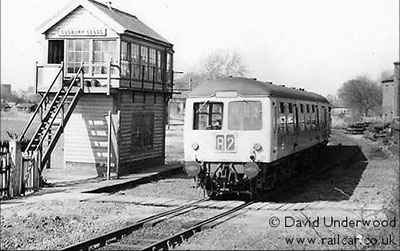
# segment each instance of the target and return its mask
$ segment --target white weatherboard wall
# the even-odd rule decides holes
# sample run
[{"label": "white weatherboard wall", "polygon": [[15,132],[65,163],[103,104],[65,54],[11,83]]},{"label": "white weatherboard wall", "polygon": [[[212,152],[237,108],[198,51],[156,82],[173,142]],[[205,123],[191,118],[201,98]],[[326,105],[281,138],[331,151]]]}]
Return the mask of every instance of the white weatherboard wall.
[{"label": "white weatherboard wall", "polygon": [[113,110],[113,100],[111,96],[92,94],[94,95],[85,95],[81,97],[70,119],[67,124],[65,131],[65,143],[64,158],[66,163],[70,162],[95,164],[96,163],[103,164],[107,163],[107,129],[108,131],[106,116],[109,110]]},{"label": "white weatherboard wall", "polygon": [[46,34],[47,38],[65,38],[59,35],[59,29],[75,29],[77,28],[82,29],[105,28],[107,29],[106,36],[98,36],[98,38],[115,38],[120,37],[103,22],[92,14],[87,10],[82,7],[79,7],[69,15],[63,19],[60,23],[51,28]]}]

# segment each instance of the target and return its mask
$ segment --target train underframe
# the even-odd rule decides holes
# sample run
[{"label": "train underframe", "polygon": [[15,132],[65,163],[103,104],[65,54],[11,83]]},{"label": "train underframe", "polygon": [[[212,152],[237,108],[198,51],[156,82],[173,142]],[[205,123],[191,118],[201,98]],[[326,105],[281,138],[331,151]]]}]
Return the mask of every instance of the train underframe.
[{"label": "train underframe", "polygon": [[322,143],[313,147],[294,154],[270,163],[254,162],[258,168],[258,174],[254,177],[250,178],[243,170],[246,163],[234,162],[235,163],[225,162],[220,163],[212,162],[202,162],[200,172],[196,178],[198,185],[202,187],[209,197],[214,198],[223,194],[228,194],[247,195],[254,199],[268,192],[279,187],[284,182],[289,180],[296,176],[297,177],[308,174],[317,168],[317,163],[322,160],[323,152],[326,147],[326,143]]}]

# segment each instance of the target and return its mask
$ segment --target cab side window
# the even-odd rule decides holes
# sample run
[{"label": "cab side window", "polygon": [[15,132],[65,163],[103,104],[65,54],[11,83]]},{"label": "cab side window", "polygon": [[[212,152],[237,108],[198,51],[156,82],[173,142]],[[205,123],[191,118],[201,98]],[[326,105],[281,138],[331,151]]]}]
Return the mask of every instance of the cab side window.
[{"label": "cab side window", "polygon": [[194,103],[194,110],[193,108],[194,116],[193,129],[196,130],[220,130],[222,127],[222,125],[223,103],[202,103],[198,102],[200,103]]}]

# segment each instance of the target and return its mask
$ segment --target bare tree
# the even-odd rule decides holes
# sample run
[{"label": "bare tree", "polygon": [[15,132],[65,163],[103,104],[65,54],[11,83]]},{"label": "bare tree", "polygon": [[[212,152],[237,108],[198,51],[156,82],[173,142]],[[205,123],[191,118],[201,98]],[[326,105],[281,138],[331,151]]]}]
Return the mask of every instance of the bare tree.
[{"label": "bare tree", "polygon": [[344,101],[346,105],[351,108],[360,115],[364,115],[368,116],[371,111],[380,111],[382,102],[382,90],[380,86],[375,82],[364,76],[361,76],[354,79],[348,81],[344,83],[338,91],[338,97]]},{"label": "bare tree", "polygon": [[231,76],[243,76],[246,72],[246,68],[243,61],[242,56],[238,52],[234,51],[231,52],[223,50],[218,50],[208,55],[205,59],[204,59],[195,67],[186,72],[182,75],[175,79],[175,81],[180,81],[191,82],[192,87],[196,87],[200,83],[208,79],[213,79]]},{"label": "bare tree", "polygon": [[243,76],[246,72],[246,68],[243,61],[242,57],[239,53],[235,51],[231,52],[223,50],[217,50],[205,58],[202,64],[202,72],[206,79],[213,79],[230,76]]}]

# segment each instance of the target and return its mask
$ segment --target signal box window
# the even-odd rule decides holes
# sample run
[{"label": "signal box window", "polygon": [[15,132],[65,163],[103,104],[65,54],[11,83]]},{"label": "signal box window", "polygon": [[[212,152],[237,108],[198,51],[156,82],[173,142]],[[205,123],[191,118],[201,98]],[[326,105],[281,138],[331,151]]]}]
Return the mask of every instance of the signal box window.
[{"label": "signal box window", "polygon": [[115,60],[116,56],[115,53],[116,47],[116,43],[117,42],[113,41],[94,40],[93,43],[93,74],[107,74],[107,67],[106,63],[110,61]]},{"label": "signal box window", "polygon": [[77,39],[75,40],[67,40],[67,72],[70,73],[77,73],[81,65],[81,63],[84,63],[84,72],[88,73],[88,69],[87,65],[89,64],[90,50],[90,41],[88,40],[81,40]]},{"label": "signal box window", "polygon": [[151,149],[153,146],[154,124],[154,114],[141,114],[133,113],[132,116],[131,144],[131,148],[132,152],[134,152],[142,150]]},{"label": "signal box window", "polygon": [[196,130],[220,130],[222,127],[222,125],[223,103],[194,103],[194,118],[193,129]]},{"label": "signal box window", "polygon": [[242,101],[238,102],[229,102],[229,120],[228,124],[229,130],[258,130],[262,128],[262,117],[261,102],[255,101]]}]

